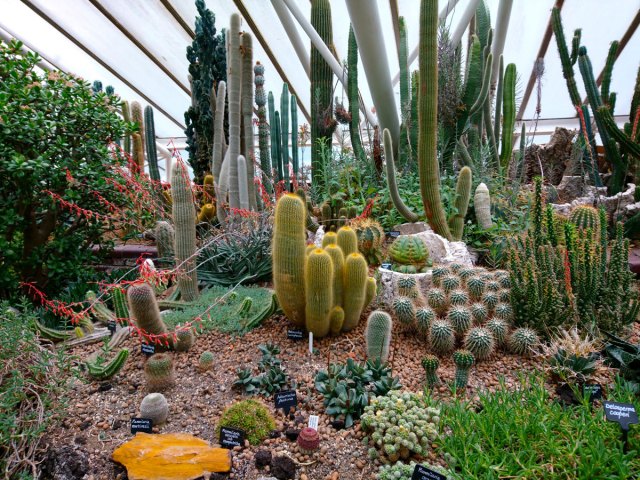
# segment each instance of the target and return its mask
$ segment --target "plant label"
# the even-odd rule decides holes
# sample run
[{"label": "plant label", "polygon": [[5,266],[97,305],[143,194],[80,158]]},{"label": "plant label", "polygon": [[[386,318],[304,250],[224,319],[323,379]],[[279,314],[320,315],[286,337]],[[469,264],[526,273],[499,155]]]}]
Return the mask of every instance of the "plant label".
[{"label": "plant label", "polygon": [[388,270],[392,270],[392,263],[382,263],[381,266],[381,268]]},{"label": "plant label", "polygon": [[288,329],[287,332],[287,338],[293,340],[297,341],[299,340],[303,340],[304,336],[303,333],[305,333],[301,330],[297,329]]},{"label": "plant label", "polygon": [[115,333],[116,329],[116,321],[114,320],[109,320],[107,326],[108,329],[112,336]]},{"label": "plant label", "polygon": [[143,343],[141,346],[141,352],[146,355],[149,356],[155,354],[155,346],[156,345]]},{"label": "plant label", "polygon": [[135,434],[139,432],[147,433],[152,434],[153,421],[151,419],[143,418],[131,418],[130,428],[131,434]]},{"label": "plant label", "polygon": [[285,414],[288,414],[291,408],[297,406],[297,394],[295,390],[288,390],[286,391],[282,391],[275,393],[275,408],[280,410],[280,408],[284,409]]},{"label": "plant label", "polygon": [[589,395],[589,401],[592,402],[596,400],[602,399],[603,395],[603,390],[601,384],[584,384],[583,387],[583,396]]},{"label": "plant label", "polygon": [[411,480],[447,480],[447,477],[428,468],[423,466],[424,465],[417,464],[414,470],[412,475]]},{"label": "plant label", "polygon": [[629,430],[629,425],[638,423],[638,415],[633,404],[622,403],[605,401],[604,404],[605,416],[608,421],[619,423],[623,431]]},{"label": "plant label", "polygon": [[243,447],[244,445],[246,433],[243,430],[229,427],[220,427],[220,435],[219,442],[222,448],[226,448],[231,449],[237,446]]},{"label": "plant label", "polygon": [[396,238],[400,236],[400,231],[390,231],[386,233],[387,236],[391,238]]},{"label": "plant label", "polygon": [[309,418],[308,423],[308,427],[313,429],[317,431],[318,429],[319,420],[319,416],[314,415],[310,415]]}]

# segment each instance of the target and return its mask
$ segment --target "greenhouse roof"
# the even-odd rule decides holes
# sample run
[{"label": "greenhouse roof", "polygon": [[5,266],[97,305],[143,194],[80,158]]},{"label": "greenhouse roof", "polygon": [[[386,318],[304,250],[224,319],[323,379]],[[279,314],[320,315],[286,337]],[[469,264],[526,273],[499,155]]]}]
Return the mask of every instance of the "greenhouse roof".
[{"label": "greenhouse roof", "polygon": [[[0,20],[0,38],[15,37],[43,57],[43,68],[58,68],[92,81],[99,78],[105,85],[113,85],[122,98],[152,105],[156,110],[156,131],[159,138],[184,140],[184,112],[190,104],[188,65],[185,52],[193,37],[197,13],[194,0],[3,0],[3,14]],[[611,89],[618,93],[617,112],[628,114],[639,61],[640,35],[634,34],[640,20],[640,2],[636,0],[601,1],[597,0],[514,0],[504,53],[505,63],[516,63],[519,76],[518,88],[520,104],[518,117],[528,121],[534,118],[537,101],[536,87],[530,79],[537,57],[544,56],[544,74],[541,85],[539,131],[549,131],[558,125],[577,126],[577,121],[564,82],[555,43],[549,27],[551,8],[556,4],[561,6],[565,32],[569,38],[574,29],[582,27],[582,44],[587,46],[596,74],[602,71],[610,42],[620,39],[622,48],[614,69]],[[300,122],[309,122],[310,84],[307,73],[279,19],[275,6],[284,0],[207,0],[207,6],[215,13],[217,29],[227,28],[231,13],[238,12],[244,17],[243,29],[254,34],[254,58],[265,65],[265,89],[280,92],[283,82],[288,82],[291,92],[297,95],[301,109]],[[381,0],[377,3],[380,22],[380,33],[384,38],[390,79],[398,74],[397,17],[403,16],[407,25],[409,50],[416,48],[419,28],[419,0]],[[332,0],[332,12],[335,52],[340,62],[346,59],[349,16],[346,0]],[[440,0],[445,24],[455,29],[470,0]],[[372,113],[373,102],[360,61],[359,84],[365,108]],[[302,10],[309,17],[311,3],[307,0],[286,0]],[[497,14],[499,0],[486,0],[494,20]],[[309,38],[296,23],[299,36],[308,50]],[[396,105],[400,102],[397,81],[394,86]],[[584,97],[584,87],[578,74],[578,86]],[[359,0],[370,9],[375,2]],[[339,85],[337,97],[344,96]],[[417,68],[417,59],[411,67]]]}]

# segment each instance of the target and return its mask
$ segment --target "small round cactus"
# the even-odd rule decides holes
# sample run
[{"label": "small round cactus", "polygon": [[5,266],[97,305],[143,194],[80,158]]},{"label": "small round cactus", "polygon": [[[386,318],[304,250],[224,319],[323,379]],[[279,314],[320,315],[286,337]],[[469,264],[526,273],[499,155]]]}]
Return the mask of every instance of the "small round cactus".
[{"label": "small round cactus", "polygon": [[476,302],[471,305],[470,309],[474,323],[479,324],[483,324],[487,320],[489,313],[488,308],[484,304],[480,302]]},{"label": "small round cactus", "polygon": [[511,291],[508,289],[502,289],[498,291],[499,302],[504,303],[509,303],[511,299]]},{"label": "small round cactus", "polygon": [[449,353],[455,347],[455,333],[453,327],[448,321],[437,319],[432,323],[430,337],[432,350],[438,354],[443,355]]},{"label": "small round cactus", "polygon": [[454,290],[460,288],[461,282],[458,276],[451,274],[442,278],[442,287],[446,294]]},{"label": "small round cactus", "polygon": [[486,289],[489,291],[495,291],[493,292],[500,290],[501,287],[499,282],[495,280],[489,280],[486,285]]},{"label": "small round cactus", "polygon": [[174,366],[172,356],[166,353],[157,353],[148,358],[144,366],[144,370],[146,379],[147,387],[150,392],[161,392],[170,388],[175,384]]},{"label": "small round cactus", "polygon": [[479,300],[481,297],[485,289],[486,283],[483,279],[478,276],[475,276],[468,279],[466,283],[467,289],[470,295],[473,300]]},{"label": "small round cactus", "polygon": [[450,292],[449,297],[449,303],[452,305],[466,305],[469,301],[469,296],[466,291],[461,289],[457,289]]},{"label": "small round cactus", "polygon": [[397,297],[393,300],[393,309],[396,316],[401,325],[405,327],[413,327],[415,318],[415,308],[411,298],[401,296]]},{"label": "small round cactus", "polygon": [[494,317],[507,321],[511,321],[513,317],[513,310],[510,304],[506,303],[498,303],[494,310]]},{"label": "small round cactus", "polygon": [[177,343],[176,341],[175,350],[181,352],[185,352],[189,350],[193,346],[195,342],[195,336],[194,332],[192,328],[183,328],[176,333]]},{"label": "small round cactus", "polygon": [[509,332],[509,326],[507,322],[501,319],[497,318],[493,318],[486,323],[486,327],[492,334],[494,338],[496,345],[501,347],[504,346]]},{"label": "small round cactus", "polygon": [[463,282],[465,282],[470,278],[475,275],[476,271],[472,268],[465,267],[457,272],[458,275]]},{"label": "small round cactus", "polygon": [[424,301],[424,299],[421,299],[421,295],[415,277],[411,276],[404,276],[399,278],[397,283],[398,289],[398,295],[403,296],[410,298],[414,300],[420,300]]},{"label": "small round cactus", "polygon": [[456,273],[460,272],[465,267],[464,265],[460,263],[455,262],[448,265],[448,266],[451,271],[451,272]]},{"label": "small round cactus", "polygon": [[495,342],[492,334],[489,329],[481,327],[476,327],[470,329],[465,337],[464,342],[465,349],[469,350],[479,362],[488,358],[494,353]]},{"label": "small round cactus", "polygon": [[436,356],[432,355],[427,355],[422,359],[421,363],[426,373],[426,382],[428,387],[431,388],[439,383],[439,379],[437,375],[437,370],[440,364],[439,360]]},{"label": "small round cactus", "polygon": [[447,318],[453,327],[457,335],[462,335],[470,328],[472,321],[472,316],[470,310],[465,306],[452,306],[447,314]]},{"label": "small round cactus", "polygon": [[416,319],[416,325],[418,332],[426,336],[429,332],[432,323],[436,318],[436,314],[431,308],[427,307],[417,308],[415,317]]},{"label": "small round cactus", "polygon": [[427,244],[421,237],[413,235],[401,235],[395,239],[389,248],[389,254],[393,261],[393,262],[405,265],[412,265],[419,267],[426,265],[429,260],[429,252]]},{"label": "small round cactus", "polygon": [[441,315],[446,309],[447,307],[447,297],[445,293],[442,289],[438,288],[433,288],[428,291],[427,296],[427,302],[430,307]]},{"label": "small round cactus", "polygon": [[518,328],[512,332],[508,339],[509,348],[513,353],[525,356],[530,356],[534,349],[538,345],[539,341],[537,334],[532,329],[526,328]]},{"label": "small round cactus", "polygon": [[579,205],[572,210],[569,216],[569,221],[575,225],[577,229],[584,230],[591,229],[595,236],[598,236],[600,231],[600,219],[598,210],[593,207],[585,205]]},{"label": "small round cactus", "polygon": [[143,398],[140,407],[140,416],[143,418],[147,418],[152,420],[154,426],[164,424],[168,417],[169,410],[168,403],[164,395],[160,393],[150,393]]},{"label": "small round cactus", "polygon": [[448,267],[442,266],[437,266],[432,269],[432,282],[434,286],[439,287],[441,286],[441,282],[443,278],[451,273]]},{"label": "small round cactus", "polygon": [[315,429],[308,427],[301,429],[297,439],[297,444],[301,453],[306,455],[310,455],[319,449],[320,439],[319,433]]},{"label": "small round cactus", "polygon": [[473,365],[475,360],[473,354],[467,350],[457,350],[453,355],[453,360],[456,366],[455,379],[455,387],[461,389],[467,388],[468,380],[469,368]]},{"label": "small round cactus", "polygon": [[507,289],[511,288],[511,282],[510,277],[508,273],[501,273],[500,275],[496,277],[496,279],[499,283],[502,289]]},{"label": "small round cactus", "polygon": [[496,307],[499,302],[499,297],[497,293],[497,292],[488,290],[482,296],[482,302],[491,310],[492,310]]},{"label": "small round cactus", "polygon": [[203,351],[199,358],[199,362],[198,366],[200,371],[205,371],[210,370],[213,366],[214,360],[214,356],[212,352],[208,351]]}]

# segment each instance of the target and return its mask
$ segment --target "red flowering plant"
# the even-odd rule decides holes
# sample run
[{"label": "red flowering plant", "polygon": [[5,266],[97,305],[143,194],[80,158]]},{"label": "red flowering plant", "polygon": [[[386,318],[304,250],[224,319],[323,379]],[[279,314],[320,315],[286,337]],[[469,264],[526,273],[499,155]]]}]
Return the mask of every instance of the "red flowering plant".
[{"label": "red flowering plant", "polygon": [[117,112],[121,101],[118,96],[92,91],[89,83],[66,73],[54,71],[43,73],[36,68],[40,58],[34,54],[21,52],[22,45],[17,41],[7,43],[0,42],[0,179],[0,297],[13,297],[21,291],[21,283],[35,286],[49,295],[59,293],[71,280],[78,279],[95,258],[91,247],[98,245],[102,253],[107,251],[106,233],[114,229],[115,219],[136,210],[133,200],[134,195],[125,175],[126,159],[113,142],[132,131],[135,125],[125,123]]}]

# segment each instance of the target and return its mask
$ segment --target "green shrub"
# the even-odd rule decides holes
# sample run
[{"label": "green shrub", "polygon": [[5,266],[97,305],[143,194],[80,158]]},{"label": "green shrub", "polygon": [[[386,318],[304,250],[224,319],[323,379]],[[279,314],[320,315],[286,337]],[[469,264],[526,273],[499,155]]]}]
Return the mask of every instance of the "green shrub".
[{"label": "green shrub", "polygon": [[271,431],[275,429],[275,422],[265,405],[258,401],[254,400],[243,400],[227,408],[223,413],[218,423],[216,431],[216,437],[220,437],[219,436],[221,426],[242,429],[246,434],[246,439],[253,445],[258,445],[268,436]]}]

